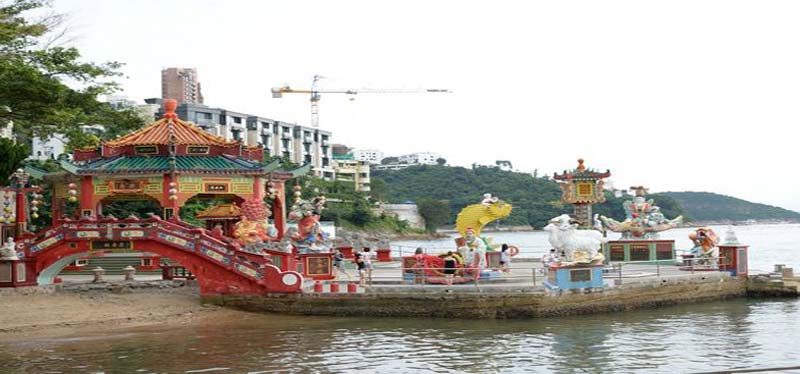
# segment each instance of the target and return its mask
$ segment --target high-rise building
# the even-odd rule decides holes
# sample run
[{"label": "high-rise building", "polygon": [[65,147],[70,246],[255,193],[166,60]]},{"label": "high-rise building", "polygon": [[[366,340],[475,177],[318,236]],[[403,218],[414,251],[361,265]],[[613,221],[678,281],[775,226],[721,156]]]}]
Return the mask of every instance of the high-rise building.
[{"label": "high-rise building", "polygon": [[197,71],[193,68],[167,68],[162,70],[162,99],[174,99],[178,101],[178,104],[203,104],[203,98],[201,90],[201,86],[197,78]]}]

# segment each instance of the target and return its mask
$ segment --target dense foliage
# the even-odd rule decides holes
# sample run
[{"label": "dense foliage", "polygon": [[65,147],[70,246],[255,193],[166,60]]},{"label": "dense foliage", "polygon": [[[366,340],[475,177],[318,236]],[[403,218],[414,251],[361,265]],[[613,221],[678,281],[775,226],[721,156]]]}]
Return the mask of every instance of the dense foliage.
[{"label": "dense foliage", "polygon": [[728,196],[706,192],[667,192],[660,194],[678,201],[696,221],[721,221],[728,220],[733,221],[756,220],[779,220],[800,221],[800,213],[769,205],[754,203]]},{"label": "dense foliage", "polygon": [[[531,174],[503,171],[497,168],[477,166],[473,168],[422,165],[395,171],[388,170],[374,171],[371,177],[372,183],[380,181],[388,187],[385,193],[386,200],[392,202],[414,201],[419,203],[425,199],[442,200],[449,202],[447,224],[452,224],[458,212],[467,205],[478,203],[484,193],[491,193],[513,205],[512,214],[501,223],[507,225],[530,225],[536,228],[542,228],[549,219],[564,213],[572,213],[572,207],[561,202],[561,191],[557,183],[546,178],[534,178]],[[620,220],[626,218],[621,204],[631,197],[617,198],[607,191],[607,202],[593,206],[593,212]],[[672,218],[685,213],[682,206],[667,196],[653,195],[655,202],[662,207],[662,211],[667,217]]]},{"label": "dense foliage", "polygon": [[[302,187],[302,196],[308,200],[318,195],[324,195],[327,199],[326,209],[322,210],[321,221],[333,221],[337,226],[354,229],[383,230],[400,233],[413,232],[406,221],[399,220],[396,216],[380,213],[373,209],[374,205],[367,194],[355,191],[353,182],[328,181],[312,177],[302,177],[298,181]],[[291,185],[287,185],[287,199],[290,199],[287,205],[291,205]]]},{"label": "dense foliage", "polygon": [[2,138],[0,141],[0,161],[0,185],[7,185],[10,177],[13,172],[22,166],[23,161],[28,157],[29,151],[24,145],[17,144],[9,139]]},{"label": "dense foliage", "polygon": [[119,76],[120,63],[110,62],[99,64],[81,61],[79,52],[76,48],[60,45],[61,39],[68,32],[60,26],[61,16],[54,15],[38,19],[30,18],[30,12],[40,10],[48,4],[45,0],[0,0],[0,126],[13,122],[16,138],[25,142],[35,136],[46,138],[56,133],[65,134],[69,139],[68,148],[92,145],[98,140],[80,130],[80,125],[93,124],[107,125],[103,138],[112,138],[142,126],[143,122],[132,109],[119,111],[97,100],[98,95],[110,93],[117,89],[116,83],[107,79]]}]

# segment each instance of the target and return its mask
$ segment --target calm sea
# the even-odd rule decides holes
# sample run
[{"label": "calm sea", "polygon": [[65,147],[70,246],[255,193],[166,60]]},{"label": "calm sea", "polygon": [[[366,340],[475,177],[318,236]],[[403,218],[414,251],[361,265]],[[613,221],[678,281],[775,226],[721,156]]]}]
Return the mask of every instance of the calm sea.
[{"label": "calm sea", "polygon": [[[150,372],[167,373],[324,373],[347,372],[378,373],[514,373],[518,372],[613,373],[643,372],[680,373],[738,368],[761,368],[800,365],[796,342],[800,337],[800,301],[795,299],[777,300],[748,300],[740,299],[631,312],[533,320],[479,320],[299,317],[255,314],[243,319],[198,323],[168,328],[143,328],[100,334],[84,334],[58,339],[26,339],[0,345],[0,373],[146,373]],[[770,269],[775,262],[799,267],[800,225],[755,225],[734,227],[740,241],[751,245],[750,260],[755,269]],[[499,242],[515,243],[523,248],[523,255],[537,256],[549,247],[543,233],[493,234]],[[689,248],[688,229],[670,231],[665,237],[677,239],[679,248]],[[452,241],[447,239],[433,242],[397,243],[408,247],[447,248]],[[715,227],[716,231],[724,235],[725,227]]]}]

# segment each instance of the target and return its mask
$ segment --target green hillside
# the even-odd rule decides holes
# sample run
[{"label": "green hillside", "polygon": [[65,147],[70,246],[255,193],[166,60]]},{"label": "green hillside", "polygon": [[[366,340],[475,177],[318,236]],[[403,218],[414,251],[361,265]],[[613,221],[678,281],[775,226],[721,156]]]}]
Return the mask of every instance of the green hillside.
[{"label": "green hillside", "polygon": [[678,201],[695,221],[716,221],[729,220],[734,221],[757,220],[777,220],[800,221],[800,213],[778,207],[762,204],[754,203],[728,196],[706,192],[665,192],[660,195],[668,196]]},{"label": "green hillside", "polygon": [[[396,203],[408,200],[416,202],[426,198],[445,200],[451,209],[448,224],[452,224],[457,214],[463,207],[480,202],[484,193],[491,193],[512,204],[514,208],[511,215],[502,221],[502,225],[530,225],[536,228],[542,228],[549,219],[564,213],[572,213],[572,207],[561,203],[561,192],[556,182],[545,178],[534,178],[531,174],[501,171],[497,168],[479,166],[471,169],[456,167],[423,165],[395,171],[373,171],[372,175],[373,197],[377,192],[384,201]],[[624,212],[621,205],[624,199],[618,199],[607,193],[607,202],[593,206],[595,212],[617,219],[624,219]],[[667,196],[652,195],[656,203],[662,206],[662,212],[669,218],[686,213],[680,204]],[[380,186],[380,192],[374,188]]]}]

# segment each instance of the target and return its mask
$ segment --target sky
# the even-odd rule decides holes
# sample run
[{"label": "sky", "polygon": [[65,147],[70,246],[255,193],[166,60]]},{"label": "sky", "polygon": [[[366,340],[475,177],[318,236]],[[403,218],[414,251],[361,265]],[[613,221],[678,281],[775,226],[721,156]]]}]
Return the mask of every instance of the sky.
[{"label": "sky", "polygon": [[800,113],[800,1],[412,1],[274,1],[54,0],[55,12],[68,14],[69,33],[87,61],[124,61],[123,94],[134,100],[160,96],[160,69],[167,67],[196,67],[207,105],[307,125],[310,120],[308,96],[296,94],[273,100],[269,88],[286,84],[298,89],[310,87],[313,75],[325,76],[320,88],[447,88],[452,94],[362,94],[351,100],[345,95],[323,95],[319,107],[321,128],[333,132],[333,141],[355,148],[380,150],[389,155],[429,151],[441,154],[451,165],[494,164],[495,160],[509,160],[518,171],[537,171],[542,175],[574,168],[581,157],[589,168],[612,171],[611,181],[616,188],[644,185],[652,191],[708,191],[800,211],[800,173],[791,172],[800,159],[797,131]]}]

